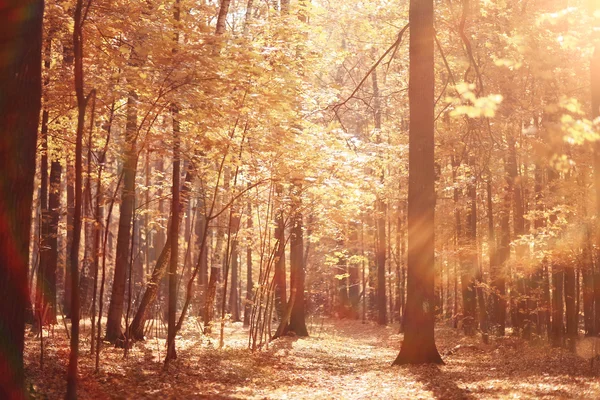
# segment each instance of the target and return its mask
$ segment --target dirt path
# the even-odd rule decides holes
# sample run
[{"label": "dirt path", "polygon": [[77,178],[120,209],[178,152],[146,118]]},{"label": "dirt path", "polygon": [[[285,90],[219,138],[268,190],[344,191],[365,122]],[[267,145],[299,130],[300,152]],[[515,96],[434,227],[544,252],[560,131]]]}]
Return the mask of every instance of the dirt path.
[{"label": "dirt path", "polygon": [[[437,333],[437,342],[446,364],[440,367],[432,366],[391,367],[402,340],[395,327],[380,327],[353,321],[321,321],[313,326],[310,339],[301,339],[288,337],[273,343],[268,350],[252,353],[246,350],[247,341],[246,330],[237,324],[227,327],[226,349],[216,349],[217,337],[199,339],[197,332],[188,330],[178,341],[178,358],[166,372],[163,368],[164,340],[155,339],[136,345],[127,359],[123,359],[122,349],[104,348],[102,359],[102,371],[97,375],[93,373],[93,362],[89,354],[89,345],[83,344],[80,398],[161,398],[190,399],[194,398],[303,399],[414,399],[579,398],[600,399],[600,379],[592,373],[589,361],[575,354],[541,345],[530,344],[511,338],[493,339],[490,345],[481,345],[476,338],[466,338],[449,328],[440,326]],[[48,340],[44,371],[39,369],[39,342],[30,337],[27,341],[27,372],[32,393],[37,398],[61,398],[64,394],[64,379],[69,347],[64,332],[56,330],[55,337]],[[587,342],[582,342],[579,355],[585,355]]]}]

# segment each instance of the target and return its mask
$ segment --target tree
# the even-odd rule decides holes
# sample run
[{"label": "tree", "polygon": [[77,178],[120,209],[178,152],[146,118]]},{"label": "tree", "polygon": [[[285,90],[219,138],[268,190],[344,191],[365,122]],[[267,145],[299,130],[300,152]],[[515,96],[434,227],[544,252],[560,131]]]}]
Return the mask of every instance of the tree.
[{"label": "tree", "polygon": [[109,306],[106,328],[106,340],[113,342],[122,337],[122,330],[121,326],[123,314],[127,273],[129,262],[131,239],[131,226],[134,212],[135,194],[135,180],[138,157],[136,148],[137,126],[137,96],[134,90],[130,90],[127,102],[127,121],[125,135],[126,148],[123,165],[123,184],[122,189],[115,266],[113,285],[113,289]]},{"label": "tree", "polygon": [[79,356],[79,328],[81,307],[80,306],[79,277],[79,249],[81,236],[83,203],[83,190],[82,186],[83,172],[82,158],[83,148],[83,138],[86,109],[90,98],[96,94],[93,89],[86,97],[84,85],[84,25],[91,2],[87,3],[85,9],[82,0],[77,0],[74,10],[73,46],[74,54],[74,86],[77,103],[77,117],[75,149],[75,183],[74,188],[75,192],[73,222],[73,242],[69,256],[71,265],[71,283],[72,287],[71,296],[71,329],[69,362],[67,372],[67,399],[77,399],[78,366]]},{"label": "tree", "polygon": [[[168,302],[168,323],[167,354],[165,358],[165,364],[172,360],[177,358],[175,345],[176,325],[177,299],[177,272],[179,256],[179,218],[174,217],[180,208],[180,181],[181,177],[180,158],[180,123],[178,118],[179,110],[177,105],[175,103],[171,104],[173,120],[173,151],[172,208],[171,206],[172,222],[170,236],[171,255],[169,265],[169,278],[168,283],[169,287]],[[180,20],[180,1],[176,0],[174,7],[174,19],[177,24]],[[173,52],[176,52],[179,40],[179,27],[176,27],[174,38],[174,47]]]},{"label": "tree", "polygon": [[[381,194],[377,196],[375,209],[377,214],[376,222],[377,230],[376,262],[377,266],[377,288],[376,292],[378,313],[377,320],[380,325],[387,325],[386,302],[386,276],[385,272],[386,258],[386,203]],[[380,93],[378,81],[377,69],[375,68],[371,74],[372,80],[374,103],[373,107],[374,111],[375,128],[377,144],[381,144],[382,115]],[[382,184],[384,181],[384,169],[382,168],[380,172],[380,177]]]},{"label": "tree", "polygon": [[285,229],[284,210],[282,198],[283,194],[283,188],[280,182],[275,185],[275,195],[278,200],[279,208],[276,212],[275,219],[275,237],[277,249],[275,256],[275,269],[274,274],[275,296],[275,307],[278,315],[281,319],[285,308],[286,300],[286,262],[285,249],[286,245],[285,234]]},{"label": "tree", "polygon": [[434,219],[435,197],[434,144],[434,30],[433,25],[434,15],[433,0],[410,0],[409,22],[411,31],[409,50],[410,59],[409,80],[409,105],[410,109],[409,150],[408,221],[407,292],[405,334],[400,353],[394,362],[394,365],[433,363],[443,363],[435,344],[434,333],[435,316],[434,267]]},{"label": "tree", "polygon": [[[24,385],[23,362],[25,315],[28,298],[27,268],[30,239],[31,212],[38,124],[41,105],[41,65],[43,1],[36,0],[24,1],[11,1],[3,3],[0,9],[0,40],[4,54],[12,54],[11,58],[4,58],[0,65],[0,177],[0,256],[0,289],[5,297],[0,304],[0,397],[8,399],[26,398]],[[14,15],[23,15],[20,19],[13,18]]]},{"label": "tree", "polygon": [[[591,74],[591,95],[592,117],[594,120],[600,117],[600,45],[596,42],[590,66]],[[596,225],[596,248],[594,256],[595,264],[593,275],[593,294],[595,306],[594,321],[593,326],[595,327],[594,334],[600,334],[600,267],[599,263],[600,257],[600,251],[598,247],[600,243],[600,224],[597,218]],[[596,215],[600,217],[600,142],[596,142],[594,148],[594,173],[596,200]],[[593,11],[600,9],[600,2],[596,1],[592,1]],[[598,37],[595,37],[596,41],[598,41]]]},{"label": "tree", "polygon": [[284,331],[286,333],[292,332],[299,336],[308,336],[308,332],[305,320],[305,297],[304,293],[305,285],[305,277],[304,246],[302,206],[302,185],[298,180],[294,180],[293,185],[293,191],[292,195],[295,203],[293,208],[292,225],[290,236],[290,267],[291,273],[290,282],[290,300],[288,301],[289,317],[289,322]]}]

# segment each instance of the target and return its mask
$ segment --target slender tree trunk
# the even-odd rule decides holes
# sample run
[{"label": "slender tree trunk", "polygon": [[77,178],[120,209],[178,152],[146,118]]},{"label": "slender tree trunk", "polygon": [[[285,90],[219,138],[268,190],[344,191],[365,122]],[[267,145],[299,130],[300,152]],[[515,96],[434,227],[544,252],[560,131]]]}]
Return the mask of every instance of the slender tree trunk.
[{"label": "slender tree trunk", "polygon": [[106,340],[112,342],[123,339],[122,327],[122,320],[124,307],[127,272],[129,262],[131,239],[131,228],[134,212],[135,190],[135,180],[138,157],[136,146],[137,114],[137,94],[132,90],[128,94],[127,109],[127,119],[125,133],[126,150],[124,155],[123,174],[123,182],[117,238],[117,244],[112,294],[109,305],[106,328]]},{"label": "slender tree trunk", "polygon": [[202,197],[197,201],[201,210],[196,226],[196,249],[198,257],[197,264],[199,275],[197,282],[197,307],[198,315],[201,316],[208,282],[208,248],[201,252],[201,249],[205,240],[204,236],[208,235],[210,238],[210,231],[207,227],[206,222],[206,202],[204,197]]},{"label": "slender tree trunk", "polygon": [[543,292],[543,302],[546,306],[545,311],[545,316],[547,336],[549,338],[551,338],[552,334],[551,309],[550,282],[549,263],[546,257],[542,262],[542,270]]},{"label": "slender tree trunk", "polygon": [[593,247],[591,231],[591,227],[587,225],[587,240],[583,249],[581,270],[582,270],[583,312],[584,310],[584,331],[586,336],[593,336],[594,332],[594,278],[593,271],[594,267],[593,262]]},{"label": "slender tree trunk", "polygon": [[[232,239],[231,252],[231,281],[230,285],[229,306],[229,311],[231,315],[231,319],[233,322],[237,322],[241,321],[240,315],[239,302],[239,294],[238,290],[239,284],[239,279],[238,275],[239,271],[239,251],[238,249],[239,247],[237,238]],[[234,234],[237,236],[237,232]]]},{"label": "slender tree trunk", "polygon": [[290,236],[290,260],[291,280],[290,285],[294,298],[291,309],[291,314],[289,320],[289,324],[285,332],[294,332],[297,336],[302,337],[308,336],[308,332],[305,320],[305,298],[304,294],[305,286],[305,269],[304,250],[303,227],[303,219],[301,210],[302,204],[302,187],[301,183],[297,181],[293,183],[293,191],[292,195],[294,204],[294,213],[292,219],[292,226]]},{"label": "slender tree trunk", "polygon": [[338,240],[337,250],[339,254],[337,258],[338,258],[337,266],[334,270],[334,282],[336,282],[338,295],[338,299],[339,305],[335,308],[339,317],[344,318],[348,316],[349,307],[348,280],[347,257],[344,253],[345,246],[343,240]]},{"label": "slender tree trunk", "polygon": [[218,36],[224,34],[226,29],[226,22],[230,4],[232,0],[221,0],[216,26],[216,30],[215,34]]},{"label": "slender tree trunk", "polygon": [[[492,181],[490,176],[487,182],[488,233],[488,241],[490,265],[490,270],[492,294],[489,303],[489,308],[491,316],[488,314],[488,321],[491,319],[491,323],[497,325],[498,322],[495,313],[495,308],[498,301],[497,288],[494,284],[496,278],[499,274],[498,255],[497,256],[495,229],[493,209],[493,204]],[[488,330],[489,330],[491,324],[488,322]]]},{"label": "slender tree trunk", "polygon": [[[358,319],[359,315],[360,289],[359,263],[350,259],[348,267],[349,281],[348,294],[351,311],[351,318]],[[358,224],[353,222],[350,225],[350,245],[352,249],[352,255],[356,256],[360,255],[360,247],[358,233]]]},{"label": "slender tree trunk", "polygon": [[248,200],[247,207],[247,226],[248,232],[246,252],[246,294],[244,310],[244,327],[250,326],[250,322],[252,309],[252,296],[254,284],[253,285],[252,260],[252,243],[251,241],[253,224],[252,209],[252,204],[250,200]]},{"label": "slender tree trunk", "polygon": [[66,176],[67,196],[67,214],[66,219],[67,225],[65,265],[65,284],[63,312],[67,318],[71,318],[72,278],[71,280],[72,269],[70,256],[73,239],[73,222],[75,200],[74,179],[74,168],[71,160],[67,159],[67,171]]},{"label": "slender tree trunk", "polygon": [[75,163],[75,199],[73,231],[73,241],[70,255],[71,267],[71,282],[72,286],[71,301],[71,330],[69,363],[67,373],[67,390],[66,399],[71,400],[77,399],[78,364],[79,343],[80,301],[78,286],[79,280],[78,260],[82,220],[82,176],[83,172],[82,167],[83,137],[87,100],[84,94],[83,57],[83,17],[82,13],[83,1],[77,0],[74,15],[74,27],[73,40],[75,69],[74,78],[75,91],[77,100],[78,116],[76,138]]},{"label": "slender tree trunk", "polygon": [[[386,276],[385,272],[386,258],[386,204],[382,193],[379,193],[376,202],[376,211],[377,215],[376,219],[377,233],[376,263],[377,265],[377,296],[378,324],[383,325],[387,325],[386,302]],[[378,82],[377,70],[375,68],[372,73],[373,96],[374,100],[373,105],[376,136],[377,143],[381,144],[381,136],[382,120],[380,92]],[[380,181],[383,187],[384,179],[384,168],[381,169]]]},{"label": "slender tree trunk", "polygon": [[57,320],[57,280],[58,258],[58,231],[60,216],[60,194],[61,174],[62,168],[59,161],[53,160],[51,163],[50,177],[49,208],[49,225],[48,246],[49,248],[47,270],[45,276],[47,285],[46,292],[46,301],[48,305],[48,309],[46,313],[48,323],[55,324]]},{"label": "slender tree trunk", "polygon": [[576,278],[575,269],[572,264],[569,264],[565,267],[564,280],[565,311],[566,317],[566,335],[569,348],[574,351],[578,334],[578,328],[576,310]]},{"label": "slender tree trunk", "polygon": [[[544,293],[545,282],[547,282],[547,276],[544,270],[544,263],[541,262],[537,271],[537,287],[541,297],[537,309],[537,334],[541,336],[543,332],[544,327],[548,327],[549,323],[548,312],[550,305],[546,300]],[[535,171],[534,175],[535,183],[535,194],[536,210],[540,216],[543,215],[544,210],[543,197],[543,169],[539,161],[535,166]],[[545,218],[539,217],[534,222],[534,226],[536,230],[543,228],[545,225]]]},{"label": "slender tree trunk", "polygon": [[564,278],[564,265],[554,260],[552,263],[552,342],[551,340],[553,346],[558,347],[562,346],[563,341],[564,321],[563,323],[564,311],[564,300],[563,296]]},{"label": "slender tree trunk", "polygon": [[281,320],[286,304],[287,295],[286,292],[286,262],[285,249],[286,245],[285,236],[285,227],[283,201],[283,187],[279,182],[275,186],[275,194],[279,208],[276,212],[275,221],[275,236],[276,244],[275,267],[274,275],[275,291],[275,307],[278,316]]},{"label": "slender tree trunk", "polygon": [[[456,254],[459,254],[463,239],[462,236],[462,221],[461,212],[459,204],[460,188],[459,190],[457,179],[457,170],[460,166],[460,163],[456,159],[455,155],[452,155],[451,163],[452,165],[452,181],[454,186],[453,195],[454,216],[455,224],[455,231],[453,247]],[[452,322],[453,328],[458,328],[458,321],[459,317],[458,308],[459,301],[458,300],[458,275],[457,267],[461,260],[462,256],[459,255],[454,262],[454,302]]]},{"label": "slender tree trunk", "polygon": [[[594,257],[595,259],[595,266],[593,276],[595,310],[594,321],[594,334],[600,334],[600,142],[596,142],[594,149],[594,174],[596,198],[596,230],[595,235],[596,249]],[[594,49],[590,70],[591,70],[592,118],[595,119],[600,116],[600,46],[596,45]]]},{"label": "slender tree trunk", "polygon": [[[507,166],[513,197],[513,226],[515,239],[519,239],[525,232],[523,203],[522,194],[522,187],[518,179],[519,178],[515,139],[510,133],[507,138],[508,148],[508,161]],[[525,291],[525,278],[521,277],[512,285],[511,296],[511,316],[513,327],[513,333],[517,335],[526,328],[526,319],[528,314],[527,307],[527,299]],[[516,245],[516,256],[517,264],[522,261],[524,254],[524,249],[522,245]],[[528,336],[529,328],[527,328],[527,332],[523,332],[525,336]],[[517,270],[517,274],[525,272]]]},{"label": "slender tree trunk", "polygon": [[[177,305],[177,273],[179,250],[179,227],[180,219],[175,217],[180,207],[180,148],[178,112],[175,108],[173,111],[173,136],[174,140],[173,151],[173,171],[171,219],[172,223],[170,233],[170,252],[169,275],[168,328],[167,351],[165,363],[177,358],[175,347],[176,321]],[[176,20],[178,20],[179,12],[179,1],[177,1],[176,10]]]},{"label": "slender tree trunk", "polygon": [[477,225],[476,186],[475,175],[473,171],[474,164],[472,159],[470,163],[471,171],[467,185],[468,199],[468,205],[466,217],[465,242],[464,247],[461,251],[466,253],[462,257],[462,265],[461,284],[463,299],[463,327],[465,335],[471,336],[475,335],[477,327],[477,320],[476,315],[477,309],[476,276],[476,272],[478,268],[477,247],[476,241],[477,235],[476,229]]},{"label": "slender tree trunk", "polygon": [[[170,219],[166,242],[163,246],[141,300],[138,309],[130,326],[129,330],[133,338],[137,340],[143,340],[144,336],[144,328],[148,311],[156,299],[164,275],[170,262],[171,250],[171,235],[170,231],[173,218]],[[185,180],[180,190],[180,200],[179,209],[177,216],[179,225],[183,217],[185,206],[189,200],[191,185],[194,175],[194,165],[190,162],[187,168]]]},{"label": "slender tree trunk", "polygon": [[86,177],[86,181],[84,186],[83,201],[83,207],[82,214],[85,221],[84,227],[85,241],[83,265],[81,271],[79,287],[81,299],[81,311],[85,317],[89,310],[89,298],[90,284],[94,273],[91,268],[94,264],[93,225],[91,222],[92,218],[92,163],[93,141],[93,134],[95,111],[95,92],[91,92],[93,93],[91,109],[91,116],[90,120],[88,142],[86,162],[87,166]]},{"label": "slender tree trunk", "polygon": [[48,141],[48,124],[49,114],[47,102],[47,95],[49,80],[49,72],[51,61],[51,53],[52,39],[51,34],[48,34],[45,40],[44,47],[44,68],[46,75],[43,82],[44,90],[44,109],[42,113],[42,118],[40,134],[41,147],[40,168],[40,195],[39,200],[40,204],[41,234],[39,238],[39,261],[37,279],[35,305],[36,316],[34,325],[40,323],[43,325],[47,323],[46,313],[49,311],[48,297],[48,279],[47,275],[49,267],[49,254],[51,250],[49,244],[50,234],[48,202],[48,158],[49,154]]},{"label": "slender tree trunk", "polygon": [[494,290],[495,305],[494,309],[495,323],[497,326],[496,334],[499,336],[504,336],[506,332],[506,312],[507,308],[506,287],[506,279],[509,274],[507,265],[510,257],[510,211],[512,195],[512,182],[507,171],[506,173],[506,184],[502,206],[500,210],[500,238],[497,253],[497,262],[498,268],[493,277],[492,286]]}]

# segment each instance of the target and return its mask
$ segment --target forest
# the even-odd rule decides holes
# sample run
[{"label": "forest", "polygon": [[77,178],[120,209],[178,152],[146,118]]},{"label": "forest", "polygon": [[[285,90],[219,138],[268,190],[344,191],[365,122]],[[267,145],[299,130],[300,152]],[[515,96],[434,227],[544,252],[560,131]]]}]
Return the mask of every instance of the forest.
[{"label": "forest", "polygon": [[600,0],[0,0],[0,386],[0,399],[413,399],[600,399]]}]

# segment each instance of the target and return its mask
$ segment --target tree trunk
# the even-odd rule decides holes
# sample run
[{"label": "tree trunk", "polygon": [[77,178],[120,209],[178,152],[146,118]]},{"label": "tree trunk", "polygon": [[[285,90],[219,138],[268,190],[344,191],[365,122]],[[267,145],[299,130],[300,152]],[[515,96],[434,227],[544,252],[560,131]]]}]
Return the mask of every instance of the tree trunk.
[{"label": "tree trunk", "polygon": [[78,116],[76,136],[75,161],[75,202],[73,222],[73,241],[70,254],[71,268],[71,282],[72,286],[71,299],[71,324],[70,353],[67,374],[67,387],[66,400],[77,400],[77,395],[79,344],[80,300],[78,287],[79,281],[78,259],[82,221],[82,177],[83,171],[82,167],[83,135],[87,100],[84,94],[83,57],[83,17],[82,13],[83,1],[77,0],[74,13],[74,28],[73,37],[74,59],[74,83],[77,102]]},{"label": "tree trunk", "polygon": [[508,263],[510,256],[510,210],[512,194],[512,185],[508,173],[506,175],[506,185],[503,202],[500,213],[500,240],[497,252],[497,262],[498,268],[493,275],[492,287],[494,291],[494,317],[496,328],[496,334],[504,337],[506,329],[506,311],[507,307],[506,290],[506,278],[508,275]]},{"label": "tree trunk", "polygon": [[122,320],[124,307],[127,272],[129,262],[131,239],[131,228],[134,212],[135,190],[135,180],[138,157],[136,146],[137,114],[137,94],[132,90],[128,94],[127,109],[127,118],[125,134],[126,150],[124,155],[123,174],[123,184],[121,196],[121,201],[114,274],[113,279],[112,293],[109,305],[106,328],[106,341],[115,342],[123,337],[122,328]]},{"label": "tree trunk", "polygon": [[343,240],[338,240],[337,243],[338,260],[336,268],[334,270],[334,282],[336,283],[338,296],[338,305],[336,308],[336,314],[341,318],[346,318],[349,313],[348,277],[347,261],[347,257],[344,253],[345,246]]},{"label": "tree trunk", "polygon": [[582,257],[582,264],[580,268],[582,272],[583,311],[584,313],[584,328],[585,336],[593,336],[594,332],[594,281],[593,270],[594,268],[592,256],[593,252],[593,245],[590,227],[588,225],[587,230],[587,241],[584,246]]},{"label": "tree trunk", "polygon": [[[378,193],[376,201],[376,217],[377,235],[376,256],[375,254],[377,269],[377,291],[376,291],[378,315],[377,320],[378,324],[383,325],[387,325],[386,300],[386,276],[385,272],[386,256],[386,205],[382,193]],[[380,91],[378,85],[377,68],[372,71],[373,99],[373,104],[376,138],[377,144],[381,144],[381,135],[382,121]],[[380,174],[380,180],[383,191],[384,177],[384,171],[382,167]],[[378,157],[381,158],[381,153]]]},{"label": "tree trunk", "polygon": [[252,204],[250,200],[248,200],[247,209],[247,225],[248,233],[246,253],[246,294],[244,310],[244,327],[249,327],[250,323],[252,308],[252,297],[253,289],[252,258],[252,245],[251,238],[253,225],[252,212]]},{"label": "tree trunk", "polygon": [[290,269],[291,273],[290,286],[292,293],[289,298],[293,297],[291,311],[288,327],[283,331],[287,333],[294,332],[296,336],[303,337],[309,336],[305,320],[305,298],[304,294],[305,284],[304,241],[303,236],[303,218],[300,209],[302,205],[301,193],[302,189],[301,183],[297,181],[293,183],[293,191],[292,195],[294,203],[290,241]]},{"label": "tree trunk", "polygon": [[[598,335],[600,332],[600,244],[600,142],[596,142],[594,148],[594,173],[596,197],[596,238],[595,265],[593,277],[595,310],[594,321],[595,330],[594,334]],[[590,70],[591,70],[592,120],[600,116],[600,46],[596,45],[594,49]]]},{"label": "tree trunk", "polygon": [[566,315],[566,336],[569,348],[574,351],[578,334],[577,317],[575,306],[576,300],[575,296],[576,280],[575,268],[571,263],[565,267],[564,278],[565,313]]},{"label": "tree trunk", "polygon": [[393,364],[406,364],[443,363],[435,344],[434,334],[435,312],[433,306],[435,302],[434,283],[434,228],[435,200],[434,141],[434,30],[433,26],[434,16],[433,0],[410,0],[409,21],[411,28],[409,51],[410,62],[409,73],[409,95],[410,117],[409,142],[408,230],[408,255],[407,264],[408,272],[405,335],[400,352]]},{"label": "tree trunk", "polygon": [[201,251],[204,240],[204,236],[209,235],[210,237],[210,231],[206,225],[206,215],[205,200],[202,196],[198,201],[198,206],[202,210],[199,214],[196,225],[196,249],[198,257],[197,263],[198,273],[199,276],[197,282],[197,312],[199,316],[201,316],[208,282],[208,249]]},{"label": "tree trunk", "polygon": [[[515,140],[510,133],[507,135],[508,151],[507,167],[513,196],[512,207],[513,205],[513,227],[515,239],[519,239],[525,232],[523,203],[522,194],[522,186],[519,180],[519,176]],[[527,308],[527,299],[525,291],[525,277],[516,278],[516,284],[512,284],[511,297],[511,318],[513,326],[513,334],[518,335],[525,327],[528,313]],[[520,264],[524,255],[524,249],[522,245],[516,245],[516,265]],[[527,336],[530,331],[528,322],[527,324],[528,328],[524,335]],[[518,266],[515,272],[518,277],[520,271]]]},{"label": "tree trunk", "polygon": [[[544,293],[545,282],[547,279],[544,269],[544,263],[542,262],[537,269],[537,283],[536,281],[537,291],[541,296],[541,297],[537,306],[537,334],[541,336],[544,328],[548,326],[549,322],[548,317],[548,311],[550,306],[546,300]],[[543,196],[543,169],[539,161],[535,166],[535,171],[534,175],[535,183],[535,194],[536,210],[540,217],[536,218],[534,222],[534,226],[536,230],[543,228],[545,225],[545,219],[541,217],[544,211]]]},{"label": "tree trunk", "polygon": [[63,303],[63,312],[67,318],[71,318],[72,278],[71,280],[72,269],[70,256],[73,239],[73,222],[75,197],[74,184],[74,171],[72,161],[67,159],[66,187],[67,195],[67,211],[66,220],[67,226],[65,264],[65,269],[64,286],[65,286]]},{"label": "tree trunk", "polygon": [[[37,133],[41,103],[41,68],[42,24],[44,1],[10,1],[4,3],[0,19],[3,28],[0,32],[0,43],[12,56],[4,59],[0,66],[0,152],[0,227],[0,292],[4,295],[0,304],[0,398],[19,399],[28,397],[24,383],[23,361],[25,314],[29,296],[27,277],[28,273],[28,258],[36,156]],[[17,15],[23,18],[13,18]]]},{"label": "tree trunk", "polygon": [[460,192],[457,180],[457,170],[461,164],[456,159],[455,155],[452,155],[451,161],[452,167],[452,182],[454,186],[453,195],[454,216],[455,224],[455,232],[453,244],[455,254],[459,254],[454,263],[454,297],[452,324],[453,328],[458,328],[459,309],[458,306],[459,303],[458,298],[458,275],[457,266],[461,261],[460,249],[462,245],[463,238],[462,237],[462,221],[461,212],[459,204],[459,198]]},{"label": "tree trunk", "polygon": [[465,242],[463,247],[459,251],[463,253],[461,265],[462,264],[461,284],[463,299],[463,327],[465,335],[470,336],[475,335],[477,327],[477,297],[475,279],[476,272],[478,268],[477,255],[476,233],[477,223],[476,192],[476,186],[475,175],[472,170],[474,166],[472,159],[470,165],[471,170],[468,185],[467,183],[468,201],[468,206],[466,216]]},{"label": "tree trunk", "polygon": [[[231,317],[232,322],[237,322],[241,321],[240,314],[240,310],[238,304],[239,294],[238,290],[239,282],[239,278],[238,274],[239,270],[239,262],[238,239],[233,239],[231,247],[231,280],[230,284],[229,305],[229,310]],[[237,233],[233,234],[237,236]]]},{"label": "tree trunk", "polygon": [[60,216],[60,188],[62,167],[59,161],[53,160],[51,163],[48,209],[49,207],[49,222],[48,249],[49,247],[47,269],[45,273],[46,286],[46,302],[48,306],[46,313],[47,322],[53,324],[57,322],[57,279],[58,257],[58,231]]},{"label": "tree trunk", "polygon": [[[132,336],[136,340],[144,340],[144,328],[147,317],[147,312],[153,303],[157,296],[159,288],[170,261],[171,249],[171,236],[170,231],[171,229],[172,217],[169,226],[166,241],[163,246],[141,300],[138,309],[130,326],[129,330]],[[194,175],[194,167],[192,163],[188,163],[185,180],[180,191],[180,201],[179,210],[177,215],[178,221],[178,226],[183,217],[185,206],[189,200],[191,185]]]},{"label": "tree trunk", "polygon": [[41,234],[39,238],[39,261],[37,277],[35,305],[36,316],[34,325],[40,323],[43,325],[47,323],[46,318],[46,314],[48,310],[49,304],[47,304],[48,295],[47,291],[48,287],[48,281],[47,277],[50,247],[49,244],[50,235],[48,202],[48,126],[49,112],[47,108],[47,87],[49,83],[52,38],[49,33],[45,39],[44,48],[44,68],[46,75],[43,82],[44,88],[43,92],[45,106],[42,114],[42,118],[40,134],[41,147],[40,168],[40,195],[39,200],[40,204]]},{"label": "tree trunk", "polygon": [[[351,311],[351,318],[358,319],[359,315],[360,289],[359,264],[355,261],[350,260],[348,267],[349,281],[348,294]],[[358,224],[354,222],[350,224],[350,242],[352,250],[352,254],[356,256],[360,255],[359,247]]]},{"label": "tree trunk", "polygon": [[286,304],[287,295],[286,292],[286,262],[285,249],[286,245],[285,234],[285,226],[283,204],[283,186],[278,182],[275,186],[275,193],[279,206],[275,218],[275,232],[276,248],[274,277],[275,291],[275,307],[278,316],[281,320]]},{"label": "tree trunk", "polygon": [[[169,284],[168,307],[168,326],[167,353],[165,359],[165,363],[177,358],[175,346],[177,302],[177,272],[179,253],[179,232],[180,218],[175,217],[180,207],[180,138],[179,140],[180,128],[178,118],[178,112],[175,105],[173,105],[173,138],[174,142],[173,147],[173,168],[172,172],[173,176],[172,188],[171,227],[169,235],[170,243]],[[179,0],[176,3],[176,15],[175,19],[179,20]]]},{"label": "tree trunk", "polygon": [[562,346],[564,326],[563,320],[564,312],[564,301],[563,297],[564,277],[564,266],[557,261],[553,261],[552,264],[552,342],[551,340],[553,346],[558,347]]}]

